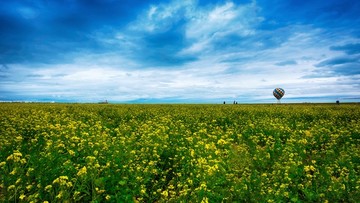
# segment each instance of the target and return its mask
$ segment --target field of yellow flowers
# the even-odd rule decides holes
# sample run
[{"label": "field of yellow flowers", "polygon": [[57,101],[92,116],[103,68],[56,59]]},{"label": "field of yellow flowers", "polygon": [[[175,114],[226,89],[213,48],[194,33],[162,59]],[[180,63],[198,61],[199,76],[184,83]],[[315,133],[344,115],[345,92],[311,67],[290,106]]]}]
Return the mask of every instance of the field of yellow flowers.
[{"label": "field of yellow flowers", "polygon": [[39,104],[1,103],[0,111],[0,202],[182,202],[360,202],[360,109],[358,104],[349,104],[335,105],[331,104],[251,105],[159,105]]}]

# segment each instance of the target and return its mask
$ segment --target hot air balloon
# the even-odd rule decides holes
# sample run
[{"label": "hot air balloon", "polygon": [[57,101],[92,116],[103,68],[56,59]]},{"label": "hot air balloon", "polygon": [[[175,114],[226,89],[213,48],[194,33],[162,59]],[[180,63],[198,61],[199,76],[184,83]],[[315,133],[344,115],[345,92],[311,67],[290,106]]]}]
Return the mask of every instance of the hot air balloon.
[{"label": "hot air balloon", "polygon": [[275,97],[278,101],[278,103],[280,103],[280,99],[284,96],[285,92],[284,89],[280,88],[275,88],[273,91],[274,98]]}]

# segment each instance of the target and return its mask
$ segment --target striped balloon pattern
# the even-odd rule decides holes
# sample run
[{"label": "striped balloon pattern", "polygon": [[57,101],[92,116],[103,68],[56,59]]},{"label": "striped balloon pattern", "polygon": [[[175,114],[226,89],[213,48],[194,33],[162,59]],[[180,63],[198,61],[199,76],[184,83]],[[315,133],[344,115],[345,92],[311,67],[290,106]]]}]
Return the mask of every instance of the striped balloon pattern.
[{"label": "striped balloon pattern", "polygon": [[279,100],[283,97],[285,93],[284,89],[280,88],[275,88],[273,92],[274,97],[278,99]]}]

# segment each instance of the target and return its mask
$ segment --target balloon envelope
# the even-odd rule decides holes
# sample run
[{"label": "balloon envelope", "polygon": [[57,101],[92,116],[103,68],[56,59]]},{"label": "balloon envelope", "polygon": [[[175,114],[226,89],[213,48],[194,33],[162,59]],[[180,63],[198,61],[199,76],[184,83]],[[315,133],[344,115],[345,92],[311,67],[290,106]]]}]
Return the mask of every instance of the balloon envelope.
[{"label": "balloon envelope", "polygon": [[278,99],[279,100],[283,97],[285,93],[284,89],[280,88],[275,88],[273,92],[274,97]]}]

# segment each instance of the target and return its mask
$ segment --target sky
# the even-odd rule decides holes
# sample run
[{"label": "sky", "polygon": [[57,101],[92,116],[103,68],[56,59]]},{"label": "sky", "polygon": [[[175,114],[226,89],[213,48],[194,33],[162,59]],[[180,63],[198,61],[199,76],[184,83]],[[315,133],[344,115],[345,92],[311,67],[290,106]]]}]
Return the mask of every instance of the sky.
[{"label": "sky", "polygon": [[45,0],[0,0],[0,101],[75,102],[94,102],[107,101],[115,103],[217,103],[237,101],[239,103],[275,103],[274,88],[282,88],[286,91],[281,102],[334,102],[338,100],[346,102],[360,102],[360,1],[356,0],[179,0]]}]

